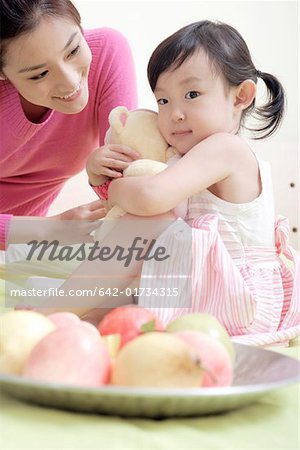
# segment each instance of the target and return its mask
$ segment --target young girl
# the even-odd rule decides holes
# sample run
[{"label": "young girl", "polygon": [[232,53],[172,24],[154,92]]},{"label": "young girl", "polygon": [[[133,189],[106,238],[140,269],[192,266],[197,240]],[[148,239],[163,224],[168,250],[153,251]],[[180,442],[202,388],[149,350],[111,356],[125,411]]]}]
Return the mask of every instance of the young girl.
[{"label": "young girl", "polygon": [[[259,160],[249,145],[239,134],[247,116],[254,112],[261,124],[253,131],[256,138],[265,138],[275,132],[279,126],[284,112],[285,98],[281,84],[273,75],[256,70],[245,42],[238,32],[229,25],[202,20],[182,28],[160,44],[151,56],[148,67],[148,80],[157,100],[159,127],[166,140],[182,157],[176,164],[154,177],[119,178],[109,185],[109,200],[112,205],[117,204],[130,213],[141,216],[152,216],[170,211],[181,201],[188,198],[188,211],[184,221],[178,220],[160,236],[157,245],[173,250],[172,257],[159,264],[152,260],[144,263],[139,292],[139,304],[155,309],[165,323],[187,312],[199,311],[213,314],[224,324],[230,334],[239,342],[262,344],[286,342],[300,333],[300,284],[299,264],[293,251],[288,245],[288,227],[285,219],[280,218],[274,223],[273,195],[269,164]],[[260,107],[255,106],[256,86],[259,78],[264,82],[268,93],[268,102]],[[97,171],[97,175],[105,175],[111,161],[103,157]],[[293,272],[282,263],[281,253],[295,262]]]},{"label": "young girl", "polygon": [[[79,13],[70,0],[0,0],[0,117],[1,151],[0,248],[4,248],[8,232],[10,242],[26,242],[38,236],[51,240],[51,233],[43,236],[43,219],[39,216],[44,216],[66,181],[85,167],[87,158],[92,152],[96,155],[103,143],[108,124],[108,115],[111,109],[120,104],[125,104],[129,109],[136,106],[136,85],[131,51],[124,37],[115,30],[105,28],[83,31]],[[78,240],[85,239],[98,224],[97,220],[105,215],[102,202],[98,201],[61,213],[52,222],[54,235],[67,229],[67,221],[63,226],[63,220],[85,219],[78,228]],[[130,149],[110,146],[107,150],[126,159],[118,167],[123,168],[137,156]],[[34,217],[29,224],[22,217]]]}]

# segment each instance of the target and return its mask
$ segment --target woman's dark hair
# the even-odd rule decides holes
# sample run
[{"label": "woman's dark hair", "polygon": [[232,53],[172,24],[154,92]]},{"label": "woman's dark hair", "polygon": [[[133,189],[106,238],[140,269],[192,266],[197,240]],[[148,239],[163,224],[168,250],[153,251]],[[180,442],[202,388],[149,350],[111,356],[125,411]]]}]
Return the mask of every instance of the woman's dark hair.
[{"label": "woman's dark hair", "polygon": [[67,18],[76,23],[81,28],[81,18],[79,13],[73,3],[69,0],[0,0],[0,73],[1,73],[5,64],[4,58],[5,56],[6,46],[10,40],[18,37],[23,34],[30,32],[37,26],[42,18],[47,17],[54,17]]},{"label": "woman's dark hair", "polygon": [[263,122],[261,126],[250,130],[258,134],[254,139],[261,139],[271,135],[277,130],[281,122],[285,108],[285,95],[283,87],[276,77],[268,73],[257,71],[253,63],[248,47],[240,34],[232,26],[218,22],[213,22],[205,20],[188,25],[177,31],[162,42],[154,51],[148,63],[148,79],[152,90],[154,92],[159,75],[168,70],[174,70],[201,48],[205,52],[216,71],[221,74],[229,86],[237,86],[247,79],[252,79],[256,84],[259,77],[264,81],[267,89],[268,98],[266,104],[260,107],[255,107],[255,98],[249,107],[243,111],[242,123],[250,112],[255,114],[255,117]]}]

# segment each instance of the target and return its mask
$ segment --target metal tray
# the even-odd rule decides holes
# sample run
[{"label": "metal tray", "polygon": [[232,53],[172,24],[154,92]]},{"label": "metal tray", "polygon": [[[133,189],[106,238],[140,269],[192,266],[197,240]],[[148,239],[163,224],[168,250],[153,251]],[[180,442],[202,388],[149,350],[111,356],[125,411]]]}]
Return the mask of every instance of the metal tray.
[{"label": "metal tray", "polygon": [[46,406],[75,411],[134,417],[162,418],[167,417],[184,417],[224,412],[250,404],[269,392],[300,380],[300,362],[295,359],[273,351],[239,344],[235,344],[236,356],[233,385],[229,387],[217,388],[145,388],[117,387],[108,385],[97,388],[76,387],[67,385],[41,382],[37,382],[25,377],[0,375],[0,386],[2,391],[19,399]]}]

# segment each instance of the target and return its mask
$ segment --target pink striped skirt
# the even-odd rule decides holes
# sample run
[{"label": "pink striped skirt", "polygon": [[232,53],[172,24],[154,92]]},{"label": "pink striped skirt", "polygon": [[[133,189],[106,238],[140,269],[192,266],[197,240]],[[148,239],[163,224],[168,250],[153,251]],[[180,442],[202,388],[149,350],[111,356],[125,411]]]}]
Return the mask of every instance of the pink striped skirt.
[{"label": "pink striped skirt", "polygon": [[[216,215],[207,214],[194,220],[191,227],[180,218],[166,230],[156,242],[156,247],[164,247],[169,257],[163,261],[152,260],[144,262],[139,291],[139,305],[152,309],[165,324],[178,317],[191,312],[202,312],[214,315],[224,326],[235,342],[253,345],[287,345],[289,341],[300,334],[300,269],[299,258],[288,244],[289,227],[287,219],[279,217],[275,224],[275,247],[242,247],[239,255],[230,256],[218,231],[218,219]],[[285,257],[290,261],[287,266],[284,261]]]}]

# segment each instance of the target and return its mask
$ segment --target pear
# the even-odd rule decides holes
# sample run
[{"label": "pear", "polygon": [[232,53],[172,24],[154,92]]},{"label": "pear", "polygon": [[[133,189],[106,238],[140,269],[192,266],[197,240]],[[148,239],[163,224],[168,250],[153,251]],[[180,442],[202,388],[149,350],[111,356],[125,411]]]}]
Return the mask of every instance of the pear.
[{"label": "pear", "polygon": [[214,387],[229,386],[232,384],[233,376],[233,368],[230,356],[225,347],[220,341],[204,333],[196,331],[181,331],[176,333],[177,336],[196,351],[201,362],[201,364],[204,370],[204,374],[202,382],[202,387]]},{"label": "pear", "polygon": [[25,310],[20,310],[16,311],[10,311],[0,316],[0,372],[8,374],[21,374],[26,361],[35,345],[44,337],[55,329],[55,326],[49,318],[37,312]]},{"label": "pear", "polygon": [[226,330],[217,319],[212,315],[205,313],[191,313],[180,317],[170,322],[169,323],[166,328],[166,331],[174,333],[174,332],[185,331],[198,331],[206,334],[220,341],[225,347],[229,354],[232,362],[235,358],[235,351],[230,337]]},{"label": "pear", "polygon": [[118,353],[120,349],[121,342],[121,338],[120,334],[109,334],[111,335],[102,336],[102,339],[104,343],[107,348],[109,354],[111,358],[115,358]]},{"label": "pear", "polygon": [[196,352],[180,339],[174,335],[162,332],[149,332],[132,340],[125,345],[116,356],[115,363],[112,369],[111,380],[111,384],[122,386],[173,387],[199,387],[203,376],[203,372]]}]

